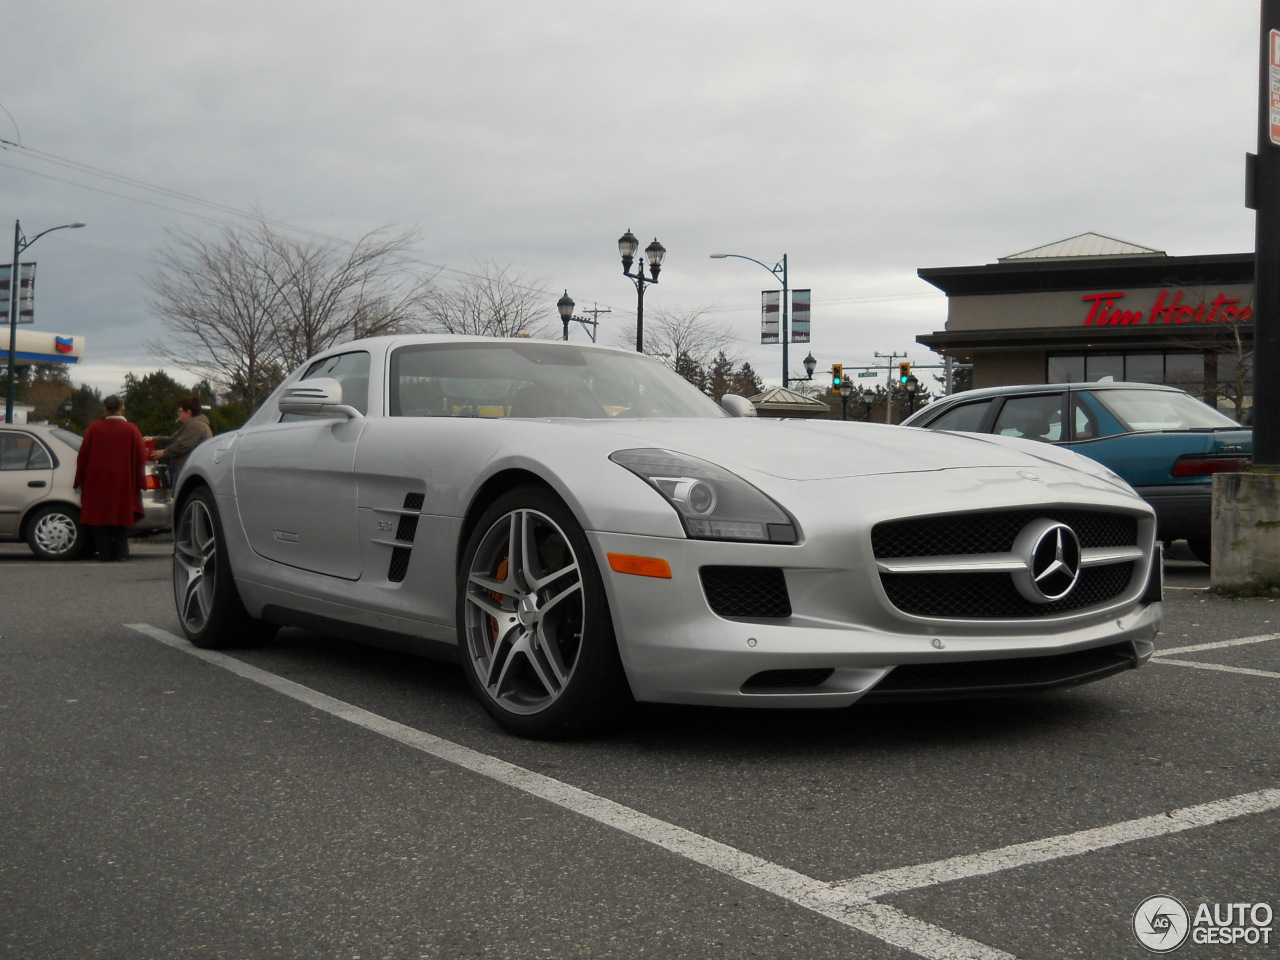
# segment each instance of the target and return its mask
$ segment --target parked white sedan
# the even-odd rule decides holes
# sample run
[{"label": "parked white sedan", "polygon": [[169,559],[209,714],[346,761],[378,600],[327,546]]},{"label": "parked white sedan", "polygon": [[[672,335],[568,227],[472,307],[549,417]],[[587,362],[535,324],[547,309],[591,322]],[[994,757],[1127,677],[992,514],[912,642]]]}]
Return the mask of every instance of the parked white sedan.
[{"label": "parked white sedan", "polygon": [[[217,436],[194,451],[176,490],[175,595],[183,630],[198,647],[243,645],[287,624],[459,660],[486,710],[508,731],[539,738],[602,730],[635,701],[766,707],[844,707],[858,700],[980,696],[1068,687],[1137,667],[1148,659],[1162,614],[1153,512],[1124,482],[1092,460],[1029,441],[922,434],[895,427],[823,421],[774,421],[731,415],[656,361],[625,351],[557,342],[411,336],[369,339],[334,347],[297,370],[240,431]],[[750,406],[736,397],[726,405],[744,414]]]},{"label": "parked white sedan", "polygon": [[[42,423],[5,424],[0,421],[0,541],[25,541],[34,555],[41,560],[71,560],[83,556],[92,548],[86,531],[80,522],[80,495],[73,487],[76,471],[76,460],[83,438],[72,431]],[[161,483],[154,465],[147,465],[147,489],[142,496],[145,517],[129,531],[131,535],[144,535],[167,529],[170,524],[170,506],[168,492]]]}]

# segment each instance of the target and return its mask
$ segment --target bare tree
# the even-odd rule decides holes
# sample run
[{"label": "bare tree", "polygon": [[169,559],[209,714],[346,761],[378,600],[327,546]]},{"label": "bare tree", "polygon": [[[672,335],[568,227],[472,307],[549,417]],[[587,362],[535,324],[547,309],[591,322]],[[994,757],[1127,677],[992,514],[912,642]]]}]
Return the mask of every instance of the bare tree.
[{"label": "bare tree", "polygon": [[[1189,348],[1200,352],[1204,363],[1204,376],[1166,376],[1163,381],[1192,393],[1216,408],[1220,398],[1233,403],[1235,419],[1243,423],[1247,412],[1246,401],[1252,396],[1254,380],[1253,297],[1240,301],[1229,301],[1229,311],[1218,301],[1222,295],[1211,301],[1209,288],[1191,290],[1185,308],[1194,319],[1177,327],[1178,334],[1164,339],[1163,346],[1181,351]],[[1176,285],[1170,280],[1169,288]]]},{"label": "bare tree", "polygon": [[277,232],[262,224],[258,239],[268,254],[270,268],[267,279],[277,296],[275,331],[284,364],[289,369],[340,340],[421,329],[424,321],[423,304],[432,280],[403,272],[401,256],[418,240],[416,233],[388,234],[385,228],[367,233],[349,247],[333,242],[303,241]]},{"label": "bare tree", "polygon": [[505,337],[525,336],[546,339],[554,334],[550,319],[558,320],[554,312],[553,297],[541,283],[531,281],[522,273],[515,273],[492,262],[477,262],[475,270],[446,281],[437,281],[426,294],[423,303],[428,327],[442,332],[480,336]]},{"label": "bare tree", "polygon": [[[728,326],[707,321],[705,308],[682,312],[658,310],[646,315],[644,334],[644,353],[661,360],[677,372],[689,378],[690,372],[697,370],[709,372],[716,362],[718,353],[724,355],[723,363],[736,364],[741,360],[741,354],[729,349],[736,339]],[[623,346],[633,345],[636,341],[635,322],[619,331],[617,343]],[[697,386],[707,386],[691,379]]]},{"label": "bare tree", "polygon": [[350,245],[335,241],[297,240],[279,233],[262,217],[248,226],[226,225],[212,238],[189,232],[171,232],[171,244],[157,253],[161,266],[145,280],[152,294],[150,304],[173,336],[149,346],[159,355],[226,389],[252,409],[257,406],[292,367],[341,339],[416,328],[422,324],[421,301],[431,281],[404,269],[402,256],[416,240],[415,233],[389,234],[384,230],[371,231]]}]

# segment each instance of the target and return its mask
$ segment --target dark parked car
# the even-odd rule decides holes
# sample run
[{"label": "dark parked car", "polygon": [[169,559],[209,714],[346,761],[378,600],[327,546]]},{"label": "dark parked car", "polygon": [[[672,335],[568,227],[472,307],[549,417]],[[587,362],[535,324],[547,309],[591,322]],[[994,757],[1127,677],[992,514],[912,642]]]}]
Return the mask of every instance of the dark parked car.
[{"label": "dark parked car", "polygon": [[1126,480],[1156,509],[1159,538],[1165,541],[1186,540],[1195,557],[1208,564],[1211,526],[1211,479],[1213,473],[1239,471],[1247,466],[1252,456],[1252,432],[1181,389],[1139,382],[1103,382],[1006,386],[970,390],[941,399],[910,416],[903,425],[939,430],[976,432],[1028,438],[1064,446],[1099,461]]}]

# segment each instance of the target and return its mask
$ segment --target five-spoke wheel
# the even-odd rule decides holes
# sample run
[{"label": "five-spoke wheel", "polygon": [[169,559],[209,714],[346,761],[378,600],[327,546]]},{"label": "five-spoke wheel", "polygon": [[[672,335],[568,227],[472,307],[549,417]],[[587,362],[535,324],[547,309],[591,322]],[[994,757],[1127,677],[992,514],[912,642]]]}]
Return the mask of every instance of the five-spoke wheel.
[{"label": "five-spoke wheel", "polygon": [[525,487],[504,495],[485,512],[469,540],[460,577],[459,623],[468,678],[489,712],[508,730],[525,736],[544,737],[567,736],[599,728],[613,719],[629,698],[598,571],[584,534],[565,506],[541,488]]},{"label": "five-spoke wheel", "polygon": [[242,604],[232,575],[217,509],[212,493],[200,488],[183,503],[174,531],[173,584],[178,616],[185,635],[198,648],[221,648],[247,645],[266,639],[275,632],[275,627],[250,617]]}]

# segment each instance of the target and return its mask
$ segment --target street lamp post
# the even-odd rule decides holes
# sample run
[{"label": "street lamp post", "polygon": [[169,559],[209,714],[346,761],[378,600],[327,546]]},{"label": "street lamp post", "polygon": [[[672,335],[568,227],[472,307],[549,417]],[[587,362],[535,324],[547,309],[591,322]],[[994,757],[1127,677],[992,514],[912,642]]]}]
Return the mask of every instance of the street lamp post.
[{"label": "street lamp post", "polygon": [[847,404],[853,392],[853,386],[850,380],[844,379],[841,384],[839,390],[841,399],[842,415],[841,420],[847,420]]},{"label": "street lamp post", "polygon": [[557,301],[557,310],[562,320],[564,329],[563,338],[566,342],[569,338],[569,328],[570,322],[577,322],[583,326],[593,343],[596,341],[596,331],[598,320],[573,316],[575,302],[569,296],[566,289],[565,294]]},{"label": "street lamp post", "polygon": [[[618,247],[623,267],[623,274],[634,282],[637,290],[637,313],[636,346],[637,352],[643,352],[643,302],[646,283],[658,283],[658,276],[667,250],[656,239],[644,250],[645,256],[636,265],[636,273],[630,272],[639,245],[637,239],[629,229],[618,241]],[[651,276],[646,277],[644,273],[646,258]]]},{"label": "street lamp post", "polygon": [[9,306],[9,345],[7,369],[7,385],[4,423],[12,423],[16,389],[16,337],[20,303],[21,271],[19,260],[21,253],[43,236],[56,230],[80,228],[85,226],[84,221],[77,221],[47,229],[28,240],[23,233],[19,221],[15,219],[13,253],[10,271]]},{"label": "street lamp post", "polygon": [[759,260],[742,255],[718,253],[709,255],[713,259],[736,258],[744,259],[759,265],[781,282],[782,288],[781,318],[782,372],[782,384],[784,388],[788,387],[790,380],[788,364],[789,320],[789,295],[787,255],[784,253],[780,261],[772,267]]},{"label": "street lamp post", "polygon": [[810,381],[813,379],[813,374],[817,365],[817,361],[810,351],[804,360],[803,365],[806,371],[806,375],[805,380]]}]

